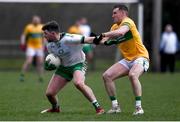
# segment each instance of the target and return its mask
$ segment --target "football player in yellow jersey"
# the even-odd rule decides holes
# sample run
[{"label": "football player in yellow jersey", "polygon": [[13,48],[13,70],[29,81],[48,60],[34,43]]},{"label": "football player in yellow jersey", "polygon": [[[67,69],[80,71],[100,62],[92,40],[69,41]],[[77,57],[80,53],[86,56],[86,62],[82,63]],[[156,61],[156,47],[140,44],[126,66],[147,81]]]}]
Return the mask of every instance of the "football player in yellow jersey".
[{"label": "football player in yellow jersey", "polygon": [[30,65],[32,64],[34,56],[36,56],[36,66],[39,77],[39,81],[43,81],[42,77],[43,71],[43,67],[44,53],[43,48],[44,50],[43,37],[42,26],[40,17],[35,15],[32,19],[32,23],[28,24],[25,28],[23,34],[21,36],[21,46],[24,50],[25,45],[26,47],[26,59],[22,67],[22,71],[20,77],[20,81],[24,81],[24,75],[27,70],[29,66]]},{"label": "football player in yellow jersey", "polygon": [[141,85],[139,78],[144,72],[148,70],[149,66],[149,55],[147,50],[143,44],[141,40],[140,35],[133,21],[133,20],[128,17],[128,9],[125,5],[119,4],[114,6],[112,16],[114,23],[109,32],[102,33],[101,36],[102,38],[101,43],[103,43],[107,45],[117,44],[118,47],[123,56],[123,59],[113,65],[107,70],[104,72],[103,77],[106,90],[112,102],[112,108],[106,113],[116,113],[121,112],[120,105],[117,100],[116,97],[116,90],[114,80],[117,80],[116,79],[124,76],[128,76],[132,86],[135,97],[135,111],[132,115],[139,115],[144,113],[141,103],[142,90]]}]

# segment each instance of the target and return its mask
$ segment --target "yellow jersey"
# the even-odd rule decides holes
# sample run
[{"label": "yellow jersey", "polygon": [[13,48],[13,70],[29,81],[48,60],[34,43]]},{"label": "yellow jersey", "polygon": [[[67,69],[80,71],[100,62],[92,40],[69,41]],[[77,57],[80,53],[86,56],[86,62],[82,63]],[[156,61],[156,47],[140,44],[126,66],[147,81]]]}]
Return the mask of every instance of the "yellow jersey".
[{"label": "yellow jersey", "polygon": [[27,47],[32,47],[30,48],[38,49],[43,47],[43,37],[42,26],[44,25],[40,24],[36,25],[36,26],[32,24],[28,24],[25,28],[23,35],[24,34],[26,38]]},{"label": "yellow jersey", "polygon": [[117,45],[119,50],[125,59],[130,61],[135,59],[139,57],[143,57],[149,59],[149,55],[147,50],[143,44],[139,33],[134,22],[130,18],[126,17],[127,18],[124,18],[120,24],[115,24],[111,27],[111,31],[114,30],[118,29],[119,28],[124,25],[127,25],[129,27],[129,31],[122,37],[125,38],[125,41],[121,43],[120,43]]}]

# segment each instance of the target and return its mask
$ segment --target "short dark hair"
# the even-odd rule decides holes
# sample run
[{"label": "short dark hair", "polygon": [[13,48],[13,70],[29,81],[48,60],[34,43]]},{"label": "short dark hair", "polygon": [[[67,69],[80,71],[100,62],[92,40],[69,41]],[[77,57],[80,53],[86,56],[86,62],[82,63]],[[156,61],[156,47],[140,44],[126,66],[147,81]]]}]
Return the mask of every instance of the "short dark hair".
[{"label": "short dark hair", "polygon": [[42,28],[43,31],[48,30],[46,31],[51,31],[60,32],[60,28],[58,23],[55,21],[49,21],[51,22],[47,22]]},{"label": "short dark hair", "polygon": [[127,12],[128,12],[128,7],[126,5],[122,4],[118,4],[114,5],[113,9],[118,8],[120,9],[118,10],[123,10]]}]

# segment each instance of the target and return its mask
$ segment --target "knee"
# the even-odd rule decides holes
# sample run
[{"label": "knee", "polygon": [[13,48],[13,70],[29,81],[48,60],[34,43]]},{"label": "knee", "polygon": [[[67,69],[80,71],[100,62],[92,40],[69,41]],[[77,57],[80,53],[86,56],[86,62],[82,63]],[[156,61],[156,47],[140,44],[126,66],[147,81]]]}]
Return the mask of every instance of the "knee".
[{"label": "knee", "polygon": [[31,65],[31,61],[30,60],[26,60],[26,62],[25,63],[29,65],[30,63]]},{"label": "knee", "polygon": [[37,62],[37,64],[42,65],[43,64],[43,60],[39,60],[35,62]]},{"label": "knee", "polygon": [[103,74],[104,83],[105,82],[109,81],[108,80],[108,79],[112,79],[112,77],[110,73],[106,72],[104,73]]},{"label": "knee", "polygon": [[137,77],[136,73],[134,72],[130,72],[128,75],[130,79],[136,79]]},{"label": "knee", "polygon": [[49,97],[47,98],[54,96],[53,92],[49,91],[46,91],[45,95],[47,96],[45,97]]}]

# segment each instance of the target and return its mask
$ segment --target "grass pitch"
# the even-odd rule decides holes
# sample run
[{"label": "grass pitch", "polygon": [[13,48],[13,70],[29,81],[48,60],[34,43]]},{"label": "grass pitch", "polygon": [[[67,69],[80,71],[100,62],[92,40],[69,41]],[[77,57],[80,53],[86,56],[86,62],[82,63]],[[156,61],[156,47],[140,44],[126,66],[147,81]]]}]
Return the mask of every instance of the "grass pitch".
[{"label": "grass pitch", "polygon": [[[120,79],[116,80],[117,97],[120,102],[122,113],[110,115],[106,114],[97,116],[93,107],[77,89],[73,85],[71,81],[58,95],[59,101],[62,111],[62,113],[52,114],[49,113],[45,114],[40,114],[40,111],[50,107],[50,105],[45,96],[45,91],[49,80],[53,72],[46,72],[44,77],[45,81],[42,83],[38,82],[36,73],[30,72],[26,75],[26,82],[18,82],[19,75],[19,71],[3,72],[1,70],[0,75],[0,121],[9,120],[23,121],[28,120],[32,121],[36,120],[59,121],[65,120],[63,121],[115,121],[129,121],[133,120],[136,121],[171,120],[180,120],[180,88],[179,90],[180,82],[180,73],[170,74],[159,74],[147,73],[143,75],[140,79],[142,84],[143,92],[142,102],[145,114],[141,116],[132,116],[132,112],[134,111],[134,97],[131,89],[131,85],[127,77]],[[103,107],[106,111],[111,107],[111,103],[105,91],[104,85],[102,80],[101,75],[104,72],[99,70],[92,72],[88,72],[86,82],[93,90],[98,100]]]}]

